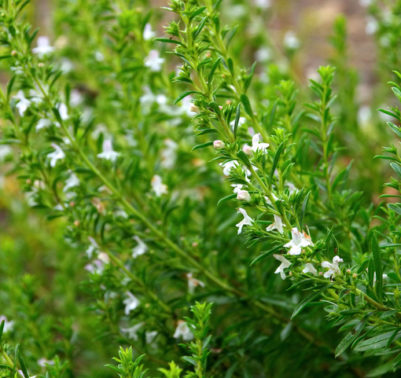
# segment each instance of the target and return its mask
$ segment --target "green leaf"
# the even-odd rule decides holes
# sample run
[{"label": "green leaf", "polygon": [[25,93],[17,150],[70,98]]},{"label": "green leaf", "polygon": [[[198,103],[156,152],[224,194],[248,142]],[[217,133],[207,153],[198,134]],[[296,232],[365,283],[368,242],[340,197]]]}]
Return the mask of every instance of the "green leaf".
[{"label": "green leaf", "polygon": [[274,157],[272,167],[270,173],[270,179],[272,179],[274,175],[274,173],[278,164],[281,154],[284,149],[284,142],[282,142],[277,149],[277,150]]},{"label": "green leaf", "polygon": [[213,145],[213,141],[209,141],[211,142],[208,142],[194,146],[192,149],[192,151],[193,151],[204,148],[208,147],[212,145]]},{"label": "green leaf", "polygon": [[380,254],[380,250],[375,233],[374,232],[371,238],[371,250],[373,255],[373,259],[374,267],[376,275],[376,282],[375,287],[376,293],[379,299],[382,299],[383,295],[383,277],[381,258]]},{"label": "green leaf", "polygon": [[388,340],[392,335],[393,331],[389,332],[387,332],[362,341],[357,344],[353,349],[357,352],[374,351],[378,351],[386,347]]},{"label": "green leaf", "polygon": [[244,94],[243,93],[240,97],[241,101],[244,106],[244,108],[247,114],[252,118],[254,118],[253,112],[251,106],[248,96],[247,96]]},{"label": "green leaf", "polygon": [[234,125],[234,137],[236,137],[236,135],[238,127],[240,116],[241,109],[241,105],[240,103],[237,105],[236,114]]},{"label": "green leaf", "polygon": [[174,104],[175,104],[179,103],[182,99],[192,94],[203,94],[197,91],[191,90],[192,91],[187,91],[180,95],[174,102]]},{"label": "green leaf", "polygon": [[395,162],[391,162],[390,164],[391,168],[395,171],[400,178],[401,178],[401,167],[399,163]]},{"label": "green leaf", "polygon": [[229,194],[231,195],[228,195],[222,198],[217,202],[217,206],[218,206],[223,203],[227,201],[236,197],[238,195],[234,194]]},{"label": "green leaf", "polygon": [[307,297],[298,304],[298,305],[293,312],[291,316],[291,320],[297,316],[304,308],[311,304],[311,302],[321,294],[320,292],[316,292],[318,293],[314,293]]},{"label": "green leaf", "polygon": [[278,245],[273,248],[263,253],[256,257],[251,261],[249,265],[252,266],[254,265],[262,259],[282,249],[283,248],[282,245]]}]

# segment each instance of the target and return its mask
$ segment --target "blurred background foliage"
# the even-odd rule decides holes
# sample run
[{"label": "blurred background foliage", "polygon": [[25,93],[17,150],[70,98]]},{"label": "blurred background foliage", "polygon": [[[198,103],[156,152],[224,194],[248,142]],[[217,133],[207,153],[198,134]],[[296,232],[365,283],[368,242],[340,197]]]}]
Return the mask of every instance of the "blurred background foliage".
[{"label": "blurred background foliage", "polygon": [[[308,98],[307,79],[313,77],[318,66],[329,62],[337,67],[336,88],[339,98],[337,103],[338,133],[345,147],[341,152],[339,171],[353,161],[357,168],[350,171],[355,190],[363,190],[365,203],[378,202],[382,184],[391,175],[385,163],[373,160],[373,156],[380,153],[383,146],[392,143],[383,119],[376,109],[386,107],[394,101],[386,83],[391,77],[391,69],[400,69],[399,36],[391,34],[397,28],[377,25],[373,19],[383,17],[380,6],[368,8],[356,1],[342,0],[275,0],[266,12],[249,6],[249,1],[223,1],[223,20],[237,25],[239,38],[233,39],[233,49],[247,67],[258,59],[257,71],[260,79],[254,87],[253,95],[260,103],[276,89],[263,83],[278,84],[282,79],[291,78],[300,85],[299,98]],[[7,160],[12,159],[5,147],[0,152],[2,158],[0,188],[0,314],[14,320],[13,329],[4,336],[20,342],[28,362],[39,358],[50,358],[55,354],[62,356],[70,375],[86,377],[110,377],[110,371],[104,366],[115,353],[122,340],[108,333],[109,328],[93,310],[90,301],[94,294],[81,258],[82,250],[64,241],[65,220],[55,219],[49,222],[41,211],[31,212]],[[51,38],[62,45],[64,29],[82,34],[70,48],[70,54],[77,63],[94,41],[85,40],[87,29],[96,26],[79,13],[79,25],[70,26],[76,21],[66,16],[66,8],[76,6],[75,2],[63,0],[35,0],[28,6],[27,16],[36,27],[40,27],[42,36],[57,32]],[[94,94],[103,84],[99,72],[91,73],[82,68],[69,78],[77,87],[83,77],[90,86],[82,89]],[[250,343],[251,330],[226,345],[237,359],[242,344]],[[169,15],[157,10],[151,16],[160,25],[158,33],[162,34]],[[205,196],[205,212],[209,207],[207,201],[214,201],[223,194],[216,184],[212,196]],[[228,252],[238,248],[228,232],[227,237],[221,241]],[[205,218],[210,221],[217,218],[215,227],[221,231],[227,227],[218,217],[218,211]],[[287,356],[298,352],[313,355],[314,350],[299,350],[299,339],[292,351],[286,351]],[[385,53],[383,43],[392,45],[391,56]],[[218,323],[224,324],[224,313],[216,314]],[[275,344],[270,353],[279,355],[282,351]],[[258,343],[264,341],[263,336],[254,340],[256,356]],[[167,2],[153,1],[153,6],[166,6]],[[270,367],[276,371],[286,368],[282,365]],[[3,84],[8,78],[4,71],[1,76]],[[148,11],[147,1],[143,1],[144,12]],[[193,158],[189,151],[185,159]],[[247,364],[239,359],[237,364]],[[381,64],[376,64],[379,56]]]}]

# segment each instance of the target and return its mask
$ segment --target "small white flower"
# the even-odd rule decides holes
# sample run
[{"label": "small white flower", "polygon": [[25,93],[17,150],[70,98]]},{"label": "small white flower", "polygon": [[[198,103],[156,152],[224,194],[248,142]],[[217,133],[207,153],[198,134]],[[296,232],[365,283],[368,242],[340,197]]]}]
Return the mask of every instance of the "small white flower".
[{"label": "small white flower", "polygon": [[193,274],[192,273],[188,273],[187,272],[186,277],[188,281],[188,290],[190,294],[193,294],[196,287],[200,286],[201,287],[205,287],[205,284],[201,281],[197,279],[193,278]]},{"label": "small white flower", "polygon": [[298,188],[296,188],[296,187],[293,183],[289,182],[287,182],[286,181],[285,186],[287,186],[290,194],[291,195],[297,192],[298,192]]},{"label": "small white flower", "polygon": [[292,236],[292,240],[284,245],[285,248],[289,248],[288,254],[293,255],[297,255],[301,254],[302,250],[303,247],[312,246],[313,246],[313,242],[311,240],[310,236],[306,234],[301,232],[296,228],[292,228],[291,232]]},{"label": "small white flower", "polygon": [[317,271],[315,267],[310,263],[306,263],[304,269],[301,271],[306,274],[309,273],[314,274],[312,275],[317,275]]},{"label": "small white flower", "polygon": [[3,332],[5,333],[9,332],[13,329],[14,325],[14,322],[12,321],[8,321],[8,319],[3,315],[1,315],[0,318],[0,325],[4,320],[4,325]]},{"label": "small white flower", "polygon": [[83,96],[82,95],[78,90],[75,89],[71,91],[70,98],[70,104],[73,106],[77,106],[81,104],[84,100]]},{"label": "small white flower", "polygon": [[32,51],[40,57],[50,54],[54,51],[54,46],[53,48],[50,44],[49,38],[45,36],[39,36],[37,40],[37,47],[33,48]]},{"label": "small white flower", "polygon": [[161,166],[164,168],[169,169],[173,168],[176,161],[176,157],[177,143],[170,139],[165,139],[164,143],[166,147],[161,151]]},{"label": "small white flower", "polygon": [[341,262],[343,262],[343,259],[338,256],[334,256],[331,263],[328,261],[323,261],[321,264],[322,267],[328,269],[324,274],[324,278],[331,278],[338,274],[342,273],[341,272],[338,265]]},{"label": "small white flower", "polygon": [[50,166],[54,168],[58,160],[61,160],[65,158],[65,154],[61,148],[57,145],[53,143],[52,146],[54,149],[54,151],[53,152],[48,154],[47,157],[50,161]]},{"label": "small white flower", "polygon": [[50,120],[46,119],[40,119],[37,124],[36,127],[36,131],[40,131],[41,129],[46,128],[50,126],[51,126],[52,122]]},{"label": "small white flower", "polygon": [[89,259],[92,258],[94,252],[96,252],[99,248],[98,244],[96,242],[92,237],[88,237],[90,244],[86,251],[86,255],[87,255]]},{"label": "small white flower", "polygon": [[164,58],[161,58],[158,50],[150,50],[149,54],[145,60],[145,66],[149,68],[151,71],[156,72],[161,71],[162,65],[164,62]]},{"label": "small white flower", "polygon": [[216,149],[221,149],[225,147],[225,145],[223,141],[219,140],[215,140],[214,142],[213,140],[213,147]]},{"label": "small white flower", "polygon": [[158,332],[156,331],[150,331],[145,333],[146,342],[147,344],[151,344],[154,340],[158,334]]},{"label": "small white flower", "polygon": [[46,367],[48,365],[54,365],[55,362],[52,360],[48,360],[44,358],[42,358],[37,361],[38,365],[42,367]]},{"label": "small white flower", "polygon": [[254,0],[254,2],[255,6],[261,9],[267,9],[271,7],[271,0]]},{"label": "small white flower", "polygon": [[99,62],[104,61],[104,56],[102,52],[98,51],[96,51],[95,54],[95,59]]},{"label": "small white flower", "polygon": [[150,23],[147,23],[145,26],[143,33],[143,36],[144,40],[150,40],[155,37],[155,32],[153,31]]},{"label": "small white flower", "polygon": [[285,227],[285,225],[283,225],[281,217],[277,215],[274,215],[274,222],[266,228],[266,231],[270,231],[277,230],[281,235],[284,232],[283,227]]},{"label": "small white flower", "polygon": [[248,191],[244,190],[239,190],[237,194],[237,199],[241,201],[245,201],[249,202],[251,199],[251,197]]},{"label": "small white flower", "polygon": [[243,185],[241,184],[233,184],[232,187],[234,187],[233,193],[237,194],[237,198],[238,200],[247,201],[249,202],[251,199],[251,197],[248,191],[242,189]]},{"label": "small white flower", "polygon": [[249,226],[253,224],[253,219],[250,217],[249,217],[247,213],[244,209],[240,208],[238,209],[238,213],[241,213],[243,216],[244,217],[242,221],[235,225],[238,227],[238,234],[241,234],[244,226],[249,225]]},{"label": "small white flower", "polygon": [[119,155],[119,153],[113,150],[112,143],[111,139],[107,139],[103,141],[103,151],[97,155],[97,157],[103,159],[108,160],[112,162],[115,162]]},{"label": "small white flower", "polygon": [[154,175],[152,178],[151,183],[152,189],[155,193],[157,197],[161,197],[160,196],[167,193],[168,191],[167,185],[163,184],[162,179],[159,175]]},{"label": "small white flower", "polygon": [[274,273],[276,274],[280,274],[281,278],[284,280],[286,277],[284,270],[285,269],[287,269],[292,263],[286,259],[283,255],[274,254],[273,257],[281,263]]},{"label": "small white flower", "polygon": [[365,27],[366,34],[371,35],[375,34],[377,31],[379,27],[379,25],[376,19],[370,16],[369,16],[367,20],[366,29]]},{"label": "small white flower", "polygon": [[31,105],[31,101],[26,98],[23,91],[21,89],[13,98],[17,100],[18,100],[16,107],[17,108],[20,115],[21,116],[23,116],[25,112],[29,107]]},{"label": "small white flower", "polygon": [[[238,127],[243,126],[241,125],[245,124],[246,120],[246,118],[244,117],[240,117],[238,123]],[[230,122],[230,125],[233,129],[235,125],[235,120],[234,120]]]},{"label": "small white flower", "polygon": [[263,63],[269,61],[272,57],[272,53],[270,49],[265,47],[263,48],[258,49],[255,54],[255,58],[258,62],[262,62]]},{"label": "small white flower", "polygon": [[182,320],[179,320],[175,331],[173,337],[177,339],[180,338],[181,338],[185,341],[189,341],[193,339],[193,335],[186,322]]},{"label": "small white flower", "polygon": [[70,172],[70,176],[69,177],[66,181],[65,185],[63,189],[63,192],[67,192],[72,188],[78,186],[79,186],[80,182],[78,178],[75,173]]},{"label": "small white flower", "polygon": [[66,105],[64,103],[60,103],[58,106],[58,111],[61,119],[63,120],[67,120],[69,117],[68,113],[68,109]]},{"label": "small white flower", "polygon": [[196,115],[197,114],[196,109],[197,109],[195,105],[193,104],[191,96],[187,96],[181,100],[180,110],[181,112],[189,117],[192,117]]},{"label": "small white flower", "polygon": [[9,156],[12,152],[12,150],[10,146],[4,145],[0,145],[0,161],[2,161]]},{"label": "small white flower", "polygon": [[137,340],[138,338],[138,330],[145,324],[142,322],[139,323],[129,328],[121,328],[121,332],[128,335],[127,336],[127,337],[133,340]]},{"label": "small white flower", "polygon": [[293,31],[289,31],[285,34],[284,39],[284,45],[287,49],[291,50],[295,50],[299,48],[300,44],[299,40],[296,35]]},{"label": "small white flower", "polygon": [[137,236],[135,236],[133,237],[136,242],[137,242],[137,246],[132,249],[132,257],[135,258],[136,258],[141,255],[145,254],[148,248],[146,244],[144,243],[142,239]]},{"label": "small white flower", "polygon": [[258,133],[252,137],[252,147],[251,147],[246,144],[243,146],[243,150],[246,154],[250,155],[252,152],[263,151],[261,152],[266,152],[266,151],[269,146],[269,144],[267,143],[260,143],[261,137],[262,136]]},{"label": "small white flower", "polygon": [[140,302],[137,297],[134,296],[131,292],[127,291],[125,294],[127,297],[123,302],[125,306],[125,310],[124,311],[126,315],[129,315],[129,313],[137,308],[140,304]]},{"label": "small white flower", "polygon": [[225,176],[229,176],[230,175],[230,171],[234,168],[238,166],[238,162],[234,160],[233,161],[229,161],[225,163],[220,163],[219,165],[223,167],[223,173]]}]

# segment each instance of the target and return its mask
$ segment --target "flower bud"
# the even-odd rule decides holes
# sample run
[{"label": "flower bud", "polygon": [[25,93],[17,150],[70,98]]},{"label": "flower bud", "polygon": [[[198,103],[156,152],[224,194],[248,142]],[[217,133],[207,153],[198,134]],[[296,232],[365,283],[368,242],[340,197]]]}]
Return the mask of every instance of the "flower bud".
[{"label": "flower bud", "polygon": [[223,141],[219,140],[215,140],[213,143],[213,147],[216,149],[221,149],[225,147],[225,145]]},{"label": "flower bud", "polygon": [[247,144],[245,144],[242,149],[245,154],[250,155],[252,154],[252,147]]},{"label": "flower bud", "polygon": [[237,194],[237,199],[243,201],[248,201],[248,203],[251,199],[251,197],[248,191],[244,190],[239,190]]}]

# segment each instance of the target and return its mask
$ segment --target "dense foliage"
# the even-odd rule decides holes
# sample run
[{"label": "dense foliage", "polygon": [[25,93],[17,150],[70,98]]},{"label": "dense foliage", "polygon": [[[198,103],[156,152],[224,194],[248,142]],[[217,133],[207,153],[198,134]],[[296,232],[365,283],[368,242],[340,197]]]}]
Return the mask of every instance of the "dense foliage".
[{"label": "dense foliage", "polygon": [[303,42],[292,31],[285,34],[280,49],[266,27],[271,9],[270,1],[172,0],[168,7],[158,8],[143,0],[55,0],[51,38],[32,28],[29,15],[34,4],[20,0],[0,0],[0,55],[5,81],[1,91],[2,227],[0,244],[1,376],[73,377],[303,377],[396,376],[401,366],[401,227],[401,157],[398,141],[401,136],[401,112],[396,105],[401,99],[401,57],[399,51],[401,1],[363,0],[368,20],[367,30],[377,41],[377,82],[369,105],[358,98],[358,73],[349,60],[346,18],[338,17],[331,36],[332,53],[308,80],[299,76],[296,59]]}]

